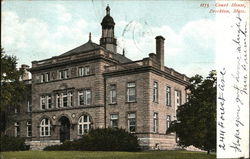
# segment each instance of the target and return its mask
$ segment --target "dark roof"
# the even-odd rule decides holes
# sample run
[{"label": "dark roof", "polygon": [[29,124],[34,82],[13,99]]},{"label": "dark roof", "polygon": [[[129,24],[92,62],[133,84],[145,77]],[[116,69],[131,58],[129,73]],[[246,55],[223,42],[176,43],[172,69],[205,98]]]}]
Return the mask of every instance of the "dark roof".
[{"label": "dark roof", "polygon": [[[62,54],[57,57],[59,57],[72,55],[82,53],[88,52],[93,50],[102,49],[100,48],[106,49],[104,48],[99,45],[95,43],[90,40],[86,43],[69,51]],[[124,56],[118,53],[113,53],[113,58],[121,63],[125,63],[133,61]]]},{"label": "dark roof", "polygon": [[113,19],[110,15],[110,8],[108,5],[106,8],[106,15],[103,19],[101,23],[102,27],[102,29],[108,29],[112,28],[113,29],[115,24]]},{"label": "dark roof", "polygon": [[118,53],[114,53],[113,56],[113,58],[121,63],[124,63],[131,62],[133,61],[124,56]]},{"label": "dark roof", "polygon": [[88,42],[78,47],[71,50],[60,55],[59,54],[59,58],[61,56],[66,56],[80,53],[85,52],[91,51],[94,50],[99,49],[102,47],[97,44],[92,42],[93,41],[88,41]]},{"label": "dark roof", "polygon": [[115,24],[114,20],[113,19],[110,15],[106,15],[103,19],[101,23],[102,27],[105,28],[113,28]]}]

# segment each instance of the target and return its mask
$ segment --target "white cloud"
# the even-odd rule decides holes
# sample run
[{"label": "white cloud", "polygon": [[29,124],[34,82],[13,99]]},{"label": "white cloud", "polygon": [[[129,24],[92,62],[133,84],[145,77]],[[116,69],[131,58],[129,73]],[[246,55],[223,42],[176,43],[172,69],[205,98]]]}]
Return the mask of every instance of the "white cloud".
[{"label": "white cloud", "polygon": [[60,21],[65,22],[69,22],[72,18],[72,16],[63,5],[59,4],[58,4],[54,7],[57,9],[55,9],[58,15],[57,16]]},{"label": "white cloud", "polygon": [[180,33],[180,34],[185,42],[191,39],[194,41],[199,41],[199,43],[198,43],[201,47],[205,47],[207,48],[211,47],[211,40],[215,40],[215,34],[216,30],[215,26],[215,22],[211,20],[207,20],[201,19],[203,20],[189,22],[189,23],[184,26]]},{"label": "white cloud", "polygon": [[[194,72],[205,75],[213,68],[214,62],[214,52],[213,50],[215,38],[215,23],[211,20],[200,20],[187,23],[179,32],[175,32],[172,28],[166,25],[157,27],[152,27],[142,21],[132,21],[128,22],[124,21],[120,21],[116,22],[116,35],[120,35],[118,38],[118,52],[122,54],[122,49],[125,48],[126,56],[134,60],[139,60],[148,56],[148,54],[155,51],[155,37],[158,35],[165,37],[165,65],[172,67],[177,70],[188,75],[194,75]],[[82,18],[80,19],[73,19],[71,14],[67,11],[65,7],[61,5],[57,5],[57,18],[64,17],[64,19],[60,19],[63,23],[59,23],[52,28],[42,20],[33,18],[22,20],[13,12],[8,11],[2,12],[2,47],[8,52],[14,55],[18,56],[20,64],[42,59],[48,58],[55,56],[72,49],[88,41],[88,36],[89,32],[92,32],[92,41],[99,43],[101,27],[99,23],[95,22],[88,22]]]},{"label": "white cloud", "polygon": [[[53,56],[58,55],[82,44],[88,40],[88,34],[86,28],[89,24],[83,19],[79,19],[73,21],[67,25],[62,25],[57,26],[55,30],[49,27],[48,24],[41,20],[33,18],[22,20],[17,16],[15,12],[5,11],[7,12],[2,12],[2,33],[1,37],[2,41],[2,46],[7,53],[17,56],[19,59],[19,64],[28,63],[34,60],[38,60],[52,57]],[[26,56],[30,54],[32,56]]]},{"label": "white cloud", "polygon": [[142,23],[138,22],[123,22],[125,21],[118,22],[118,26],[125,28],[127,24],[127,28],[124,36],[118,39],[119,44],[121,48],[118,49],[120,53],[122,48],[125,48],[128,57],[134,60],[139,60],[143,58],[148,56],[148,53],[155,52],[155,36],[162,35],[165,39],[165,63],[168,67],[172,67],[177,70],[190,76],[191,76],[197,73],[206,76],[210,70],[214,69],[215,58],[214,60],[215,53],[213,49],[215,42],[215,22],[211,20],[203,20],[188,22],[179,32],[175,32],[171,27],[167,26],[154,27],[152,28]]}]

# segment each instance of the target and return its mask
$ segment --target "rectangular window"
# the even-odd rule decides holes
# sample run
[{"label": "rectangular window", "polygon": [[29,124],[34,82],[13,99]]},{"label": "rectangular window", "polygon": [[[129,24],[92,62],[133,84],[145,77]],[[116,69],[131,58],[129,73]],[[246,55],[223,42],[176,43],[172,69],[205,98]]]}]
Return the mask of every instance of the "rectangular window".
[{"label": "rectangular window", "polygon": [[90,74],[90,70],[89,66],[84,66],[86,67],[80,67],[78,68],[78,72],[79,76],[83,76],[88,75]]},{"label": "rectangular window", "polygon": [[68,77],[68,70],[63,70],[64,78],[65,79],[69,78]]},{"label": "rectangular window", "polygon": [[47,98],[47,108],[50,109],[52,108],[52,100],[51,95],[48,95]]},{"label": "rectangular window", "polygon": [[171,89],[168,85],[166,88],[166,104],[167,106],[171,106]]},{"label": "rectangular window", "polygon": [[169,115],[167,115],[166,124],[166,132],[170,126],[171,122],[171,116]]},{"label": "rectangular window", "polygon": [[83,91],[79,91],[78,94],[78,99],[79,103],[77,104],[81,105],[84,105],[84,95]]},{"label": "rectangular window", "polygon": [[42,73],[40,79],[41,77],[41,83],[45,82],[45,75],[43,74]]},{"label": "rectangular window", "polygon": [[67,93],[63,93],[62,96],[63,103],[63,107],[67,107],[68,100],[67,95]]},{"label": "rectangular window", "polygon": [[158,113],[154,113],[153,116],[153,132],[157,133],[158,131]]},{"label": "rectangular window", "polygon": [[42,110],[46,108],[45,100],[45,96],[41,96],[40,101],[40,107]]},{"label": "rectangular window", "polygon": [[14,124],[15,128],[15,135],[14,133],[15,137],[19,137],[20,135],[20,127],[19,122],[15,122]]},{"label": "rectangular window", "polygon": [[128,113],[128,131],[131,132],[136,132],[136,117],[135,113]]},{"label": "rectangular window", "polygon": [[130,82],[128,83],[127,84],[127,102],[135,102],[136,100],[136,86],[135,82]]},{"label": "rectangular window", "polygon": [[186,96],[186,102],[189,102],[190,94],[187,93]]},{"label": "rectangular window", "polygon": [[32,108],[30,104],[30,101],[28,101],[27,104],[27,112],[31,112],[32,110]]},{"label": "rectangular window", "polygon": [[64,78],[63,73],[63,71],[59,71],[59,79],[63,79]]},{"label": "rectangular window", "polygon": [[155,82],[153,84],[153,102],[158,102],[158,84],[159,83]]},{"label": "rectangular window", "polygon": [[90,70],[89,66],[85,66],[85,75],[89,75],[90,74]]},{"label": "rectangular window", "polygon": [[84,67],[79,67],[78,70],[78,75],[80,76],[84,76]]},{"label": "rectangular window", "polygon": [[178,107],[179,106],[181,105],[181,92],[176,90],[175,93],[175,97],[176,111]]},{"label": "rectangular window", "polygon": [[110,117],[110,122],[111,128],[118,128],[118,114],[111,114]]},{"label": "rectangular window", "polygon": [[59,71],[59,75],[60,77],[58,78],[63,79],[67,79],[68,77],[68,69],[63,70]]},{"label": "rectangular window", "polygon": [[31,121],[27,121],[27,137],[31,137],[32,135],[32,128]]},{"label": "rectangular window", "polygon": [[50,81],[50,73],[46,73],[45,76],[45,80],[46,82]]},{"label": "rectangular window", "polygon": [[91,90],[90,89],[86,89],[82,91],[79,91],[78,93],[78,97],[79,105],[90,105],[91,103]]},{"label": "rectangular window", "polygon": [[56,107],[59,108],[61,107],[61,101],[60,94],[58,92],[56,95]]},{"label": "rectangular window", "polygon": [[68,92],[68,106],[71,106],[69,107],[73,106],[73,93],[72,92]]},{"label": "rectangular window", "polygon": [[110,86],[110,103],[112,104],[116,103],[116,86],[117,85],[113,84],[111,85]]},{"label": "rectangular window", "polygon": [[90,105],[91,103],[91,90],[88,89],[84,91],[85,95],[85,97],[86,99],[85,98],[86,104],[86,105]]}]

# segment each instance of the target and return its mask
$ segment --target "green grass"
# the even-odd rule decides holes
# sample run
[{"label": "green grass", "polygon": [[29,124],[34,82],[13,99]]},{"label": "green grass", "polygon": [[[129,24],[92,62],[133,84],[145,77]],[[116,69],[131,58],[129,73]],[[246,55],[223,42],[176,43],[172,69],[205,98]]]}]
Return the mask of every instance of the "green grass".
[{"label": "green grass", "polygon": [[212,159],[216,158],[215,154],[208,155],[205,153],[200,152],[180,151],[155,151],[133,152],[115,152],[109,151],[105,152],[101,151],[19,151],[15,152],[1,152],[1,159]]}]

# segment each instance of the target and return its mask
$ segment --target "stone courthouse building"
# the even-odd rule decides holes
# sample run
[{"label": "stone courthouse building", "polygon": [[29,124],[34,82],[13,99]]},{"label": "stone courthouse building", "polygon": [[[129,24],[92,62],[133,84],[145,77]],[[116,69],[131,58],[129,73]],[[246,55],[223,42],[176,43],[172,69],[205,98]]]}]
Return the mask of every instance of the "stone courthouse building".
[{"label": "stone courthouse building", "polygon": [[[48,59],[32,62],[32,66],[29,70],[32,75],[32,79],[26,81],[27,85],[31,90],[26,102],[17,114],[14,122],[9,130],[9,134],[26,137],[33,149],[41,148],[47,145],[57,144],[66,140],[72,140],[80,138],[92,128],[103,128],[107,127],[116,128],[124,128],[129,132],[137,135],[141,146],[146,149],[173,149],[176,145],[176,133],[166,134],[171,121],[176,119],[176,111],[177,107],[186,101],[187,93],[185,88],[188,84],[188,77],[164,65],[164,37],[160,36],[156,36],[156,53],[150,53],[149,56],[137,61],[133,61],[121,54],[117,52],[117,40],[115,37],[115,23],[110,14],[110,9],[107,5],[106,14],[101,23],[102,33],[99,44],[92,42],[90,34],[88,42],[58,56],[54,56]],[[23,67],[29,67],[23,64]]]}]

